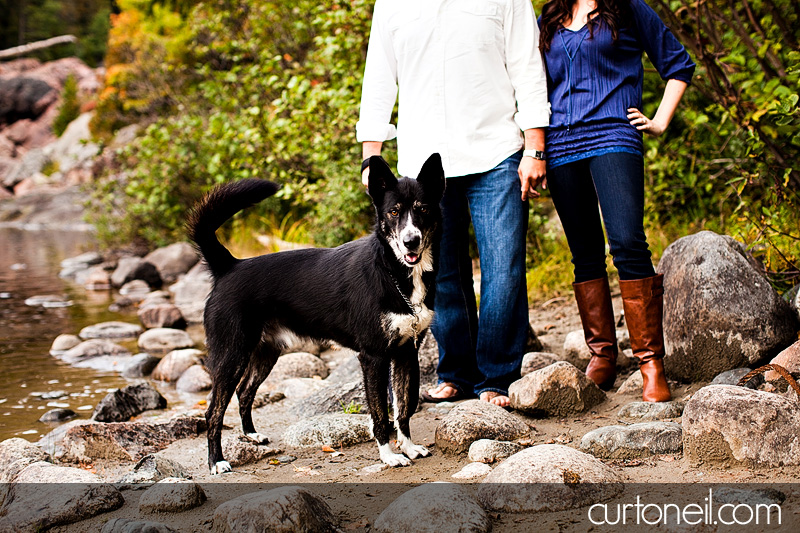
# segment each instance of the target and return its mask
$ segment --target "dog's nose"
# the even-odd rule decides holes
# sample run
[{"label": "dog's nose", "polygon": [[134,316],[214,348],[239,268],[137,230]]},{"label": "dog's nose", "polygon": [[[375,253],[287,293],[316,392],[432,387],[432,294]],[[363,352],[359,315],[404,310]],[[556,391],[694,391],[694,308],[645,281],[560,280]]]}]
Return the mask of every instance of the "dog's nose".
[{"label": "dog's nose", "polygon": [[420,236],[415,234],[411,234],[403,237],[403,243],[407,249],[412,250],[416,249],[420,243]]}]

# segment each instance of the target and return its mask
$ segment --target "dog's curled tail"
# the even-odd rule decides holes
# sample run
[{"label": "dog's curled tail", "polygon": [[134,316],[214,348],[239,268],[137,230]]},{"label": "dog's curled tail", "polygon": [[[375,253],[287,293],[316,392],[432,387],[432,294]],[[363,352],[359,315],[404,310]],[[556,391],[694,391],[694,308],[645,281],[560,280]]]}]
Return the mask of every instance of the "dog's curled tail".
[{"label": "dog's curled tail", "polygon": [[251,178],[225,184],[215,187],[192,209],[188,217],[187,226],[189,236],[199,249],[214,279],[218,279],[230,270],[238,260],[219,242],[215,232],[224,222],[240,211],[255,204],[276,193],[280,186],[272,181]]}]

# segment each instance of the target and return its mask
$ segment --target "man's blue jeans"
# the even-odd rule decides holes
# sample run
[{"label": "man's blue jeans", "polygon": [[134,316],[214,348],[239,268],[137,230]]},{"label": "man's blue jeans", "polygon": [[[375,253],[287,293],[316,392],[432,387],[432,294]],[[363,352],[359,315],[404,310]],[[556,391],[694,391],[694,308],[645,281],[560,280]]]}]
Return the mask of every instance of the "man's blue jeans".
[{"label": "man's blue jeans", "polygon": [[[449,178],[441,205],[444,217],[436,290],[434,319],[431,329],[439,345],[439,364],[437,369],[440,382],[450,382],[468,396],[490,390],[506,394],[510,383],[518,379],[527,336],[528,318],[525,261],[525,247],[528,216],[528,203],[521,200],[520,182],[517,172],[522,152],[511,156],[493,169],[485,173]],[[478,316],[472,276],[472,265],[469,253],[469,230],[470,215],[478,245],[481,271],[480,312]]]},{"label": "man's blue jeans", "polygon": [[601,215],[607,232],[610,251],[621,280],[633,280],[651,277],[655,274],[643,226],[644,208],[644,187],[643,158],[641,154],[621,153],[607,154],[580,160],[553,168],[547,168],[548,187],[566,235],[573,258],[575,281],[580,282],[606,277],[606,252]]}]

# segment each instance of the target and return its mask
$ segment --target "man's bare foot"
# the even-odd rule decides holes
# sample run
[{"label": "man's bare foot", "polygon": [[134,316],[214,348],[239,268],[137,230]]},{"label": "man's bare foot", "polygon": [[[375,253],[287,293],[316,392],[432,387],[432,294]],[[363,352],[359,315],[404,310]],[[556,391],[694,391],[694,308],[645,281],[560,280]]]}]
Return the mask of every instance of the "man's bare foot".
[{"label": "man's bare foot", "polygon": [[485,401],[504,408],[510,406],[510,401],[509,397],[498,392],[494,391],[485,391],[480,394],[480,400]]},{"label": "man's bare foot", "polygon": [[434,400],[444,401],[453,398],[459,397],[460,395],[458,390],[453,383],[444,382],[439,384],[436,388],[427,391],[427,397],[428,397]]}]

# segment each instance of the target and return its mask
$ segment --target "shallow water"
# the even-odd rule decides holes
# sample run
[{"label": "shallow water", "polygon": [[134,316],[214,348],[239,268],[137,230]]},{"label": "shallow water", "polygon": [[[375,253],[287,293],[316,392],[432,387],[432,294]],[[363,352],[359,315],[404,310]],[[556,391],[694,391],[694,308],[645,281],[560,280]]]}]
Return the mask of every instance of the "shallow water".
[{"label": "shallow water", "polygon": [[[62,333],[76,334],[85,326],[109,320],[136,321],[134,317],[122,317],[107,310],[112,298],[111,291],[91,292],[76,284],[58,277],[62,260],[97,248],[92,233],[72,231],[29,231],[0,227],[0,441],[15,436],[35,441],[56,426],[37,421],[42,414],[55,407],[65,407],[77,412],[80,418],[88,418],[97,402],[109,391],[125,385],[126,381],[116,373],[74,368],[49,355],[49,349],[55,337]],[[73,301],[73,306],[61,308],[29,307],[24,302],[28,297],[51,294],[62,295]],[[66,397],[44,401],[36,394],[65,390]],[[133,351],[135,347],[127,343],[127,348]]]}]

